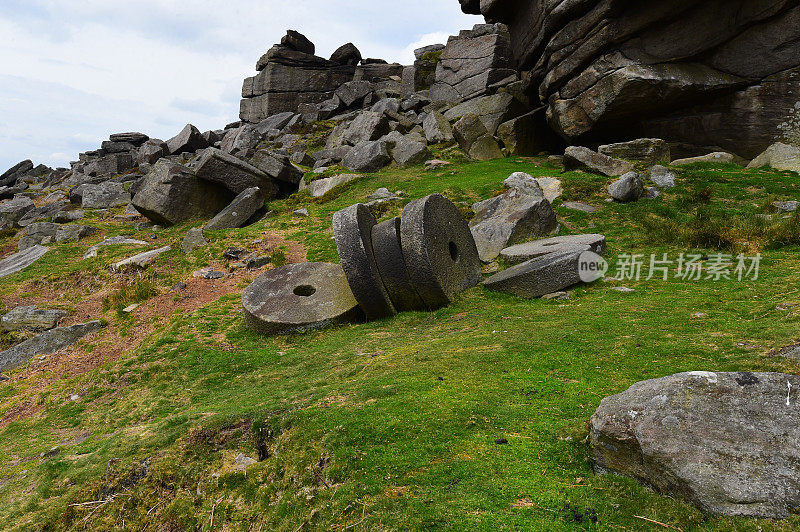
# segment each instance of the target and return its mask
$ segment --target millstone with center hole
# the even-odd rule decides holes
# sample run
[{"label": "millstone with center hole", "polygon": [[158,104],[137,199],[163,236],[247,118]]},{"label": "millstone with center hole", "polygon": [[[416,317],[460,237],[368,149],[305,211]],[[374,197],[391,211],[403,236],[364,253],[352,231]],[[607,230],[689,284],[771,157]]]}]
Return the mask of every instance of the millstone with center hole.
[{"label": "millstone with center hole", "polygon": [[393,304],[398,311],[404,311],[427,310],[427,307],[412,284],[406,267],[400,243],[400,218],[394,218],[374,226],[372,230],[372,243],[376,262],[380,276]]},{"label": "millstone with center hole", "polygon": [[332,222],[334,236],[342,266],[353,294],[366,315],[368,319],[379,319],[396,315],[396,311],[384,286],[379,274],[372,247],[372,229],[376,225],[376,221],[369,208],[362,204],[356,204],[335,213]]},{"label": "millstone with center hole", "polygon": [[257,332],[270,335],[322,328],[329,325],[357,321],[364,317],[349,287],[346,277],[340,265],[324,263],[300,263],[269,270],[258,277],[243,291],[242,298],[246,323]]},{"label": "millstone with center hole", "polygon": [[401,247],[410,278],[419,295],[430,309],[437,309],[449,304],[455,294],[475,286],[481,281],[481,267],[475,242],[466,221],[456,206],[442,195],[435,194],[409,203],[403,211],[401,222]]}]

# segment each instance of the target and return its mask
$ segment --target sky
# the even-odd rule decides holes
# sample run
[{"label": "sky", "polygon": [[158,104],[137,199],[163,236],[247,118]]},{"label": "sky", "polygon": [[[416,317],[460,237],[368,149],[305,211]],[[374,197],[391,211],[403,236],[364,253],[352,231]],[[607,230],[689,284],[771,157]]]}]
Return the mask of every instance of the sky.
[{"label": "sky", "polygon": [[0,0],[0,173],[25,158],[54,167],[67,166],[81,152],[97,148],[112,132],[139,131],[166,141],[190,122],[201,130],[218,129],[237,120],[242,80],[255,74],[255,62],[291,28],[301,32],[316,44],[316,54],[326,58],[343,43],[353,42],[365,56],[412,64],[414,49],[424,45],[446,42],[447,36],[483,21],[478,17],[461,14],[458,0],[220,0]]}]

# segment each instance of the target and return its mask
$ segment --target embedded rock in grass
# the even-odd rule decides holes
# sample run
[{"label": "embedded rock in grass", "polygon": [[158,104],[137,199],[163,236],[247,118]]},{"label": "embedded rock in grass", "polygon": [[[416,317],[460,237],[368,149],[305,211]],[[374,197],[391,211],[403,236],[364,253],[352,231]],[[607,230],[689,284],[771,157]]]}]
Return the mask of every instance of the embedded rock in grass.
[{"label": "embedded rock in grass", "polygon": [[601,174],[610,177],[620,176],[635,169],[633,164],[629,162],[620,160],[595,152],[588,148],[579,146],[570,146],[565,151],[563,161],[564,167],[566,171],[577,170]]},{"label": "embedded rock in grass", "polygon": [[353,294],[369,320],[393,316],[397,313],[381,280],[372,246],[372,229],[377,223],[369,208],[362,204],[355,204],[333,214],[333,231],[340,260]]},{"label": "embedded rock in grass", "polygon": [[26,268],[41,258],[44,254],[48,252],[49,248],[40,245],[36,245],[21,251],[20,251],[0,260],[0,277],[4,277],[18,272]]},{"label": "embedded rock in grass", "polygon": [[207,245],[208,241],[205,237],[201,228],[192,228],[187,232],[182,241],[181,248],[184,253],[190,253],[200,247]]},{"label": "embedded rock in grass", "polygon": [[169,154],[174,155],[186,152],[194,152],[209,146],[200,131],[194,125],[187,124],[179,134],[165,142],[168,148]]},{"label": "embedded rock in grass", "polygon": [[650,178],[659,189],[666,189],[675,187],[676,174],[664,166],[656,165],[650,168]]},{"label": "embedded rock in grass", "polygon": [[800,376],[775,373],[721,373],[694,371],[636,383],[620,394],[604,398],[591,419],[591,442],[595,471],[599,473],[616,473],[631,477],[663,494],[688,500],[708,515],[786,518],[795,513],[800,504],[800,427]]},{"label": "embedded rock in grass", "polygon": [[643,138],[627,142],[604,145],[599,146],[598,152],[613,158],[642,162],[653,164],[671,161],[671,151],[667,142],[661,139]]},{"label": "embedded rock in grass", "polygon": [[683,166],[698,163],[720,163],[727,164],[736,163],[738,159],[735,155],[725,152],[714,152],[705,155],[680,159],[675,160],[671,162],[671,166]]},{"label": "embedded rock in grass", "polygon": [[372,230],[372,243],[379,274],[393,304],[398,311],[408,311],[427,310],[425,304],[411,282],[404,260],[400,240],[400,219],[396,217],[374,226]]},{"label": "embedded rock in grass", "polygon": [[634,172],[628,172],[608,187],[608,192],[615,201],[624,203],[636,201],[642,197],[644,193],[644,187],[642,182],[638,175]]},{"label": "embedded rock in grass", "polygon": [[242,227],[248,224],[259,212],[263,213],[265,197],[262,191],[259,187],[252,187],[243,191],[226,207],[221,211],[204,226],[204,230],[210,230],[229,229]]},{"label": "embedded rock in grass", "polygon": [[319,197],[324,195],[336,187],[364,177],[363,175],[357,174],[338,174],[331,177],[314,180],[303,188],[308,190],[312,197]]},{"label": "embedded rock in grass", "polygon": [[526,298],[536,298],[565,289],[581,282],[579,271],[579,258],[582,253],[575,251],[552,253],[518,264],[494,275],[482,283],[488,290],[503,292]]},{"label": "embedded rock in grass", "polygon": [[552,253],[574,252],[581,253],[585,251],[591,251],[599,255],[603,255],[606,248],[606,240],[603,235],[595,234],[581,234],[560,236],[523,243],[508,247],[502,250],[501,257],[513,264],[523,262]]},{"label": "embedded rock in grass", "polygon": [[539,236],[543,236],[552,232],[557,224],[555,214],[549,201],[540,196],[531,196],[523,193],[516,189],[511,189],[493,198],[474,204],[473,209],[476,215],[470,223],[470,228],[476,244],[480,260],[485,263],[493,261],[503,249],[511,245]]},{"label": "embedded rock in grass", "polygon": [[27,330],[40,331],[54,328],[62,318],[66,317],[68,313],[66,311],[55,309],[43,309],[36,306],[21,306],[13,309],[4,315],[0,321],[0,325],[3,331],[10,331]]},{"label": "embedded rock in grass", "polygon": [[113,237],[110,237],[91,247],[86,251],[83,257],[85,259],[96,257],[100,248],[105,246],[116,245],[147,245],[149,242],[134,239],[124,236],[117,236]]},{"label": "embedded rock in grass", "polygon": [[456,206],[441,194],[434,194],[410,203],[404,208],[401,220],[401,245],[404,258],[412,284],[429,309],[434,310],[448,305],[456,294],[474,286],[481,281],[481,267],[477,248],[468,224]]},{"label": "embedded rock in grass", "polygon": [[101,321],[91,321],[87,323],[52,329],[42,333],[0,353],[0,371],[6,371],[14,369],[36,356],[54,353],[73,344],[86,335],[99,330],[103,327]]},{"label": "embedded rock in grass", "polygon": [[164,247],[141,253],[123,260],[116,262],[112,267],[113,270],[119,270],[128,267],[134,267],[144,269],[155,261],[159,255],[171,250],[171,246],[164,246]]},{"label": "embedded rock in grass", "polygon": [[361,310],[349,287],[347,279],[340,265],[321,263],[299,263],[269,270],[258,277],[242,292],[242,300],[246,324],[259,333],[270,335],[317,329],[332,325],[360,321],[363,317]]}]

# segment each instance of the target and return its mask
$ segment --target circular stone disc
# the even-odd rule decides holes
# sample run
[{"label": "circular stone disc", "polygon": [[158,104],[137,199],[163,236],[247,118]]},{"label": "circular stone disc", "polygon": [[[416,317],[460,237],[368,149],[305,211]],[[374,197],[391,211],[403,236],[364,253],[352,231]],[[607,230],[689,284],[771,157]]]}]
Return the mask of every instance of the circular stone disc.
[{"label": "circular stone disc", "polygon": [[400,244],[400,218],[394,218],[374,226],[372,230],[372,241],[374,253],[379,273],[385,287],[394,305],[398,311],[404,311],[427,310],[427,307],[420,297],[410,280]]},{"label": "circular stone disc", "polygon": [[418,293],[429,308],[437,309],[449,304],[454,295],[478,284],[481,280],[481,267],[475,242],[466,221],[456,206],[441,194],[434,194],[409,203],[403,211],[401,222],[401,246],[410,278]]},{"label": "circular stone disc", "polygon": [[369,320],[394,316],[397,313],[381,280],[372,249],[372,228],[376,225],[376,221],[369,208],[362,204],[356,204],[335,213],[332,222],[334,236],[342,266],[353,294]]},{"label": "circular stone disc", "polygon": [[320,328],[333,324],[357,321],[364,317],[353,295],[340,265],[324,263],[300,263],[269,270],[259,276],[243,291],[242,298],[246,323],[257,332],[271,335]]}]

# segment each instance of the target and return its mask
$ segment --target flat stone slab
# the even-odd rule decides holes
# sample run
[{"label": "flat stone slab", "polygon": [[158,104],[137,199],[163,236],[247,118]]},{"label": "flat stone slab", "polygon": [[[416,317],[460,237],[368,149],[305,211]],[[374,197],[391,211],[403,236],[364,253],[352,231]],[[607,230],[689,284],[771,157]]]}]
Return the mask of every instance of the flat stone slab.
[{"label": "flat stone slab", "polygon": [[501,257],[511,263],[515,264],[553,253],[566,252],[564,251],[575,252],[592,251],[602,256],[606,248],[606,240],[603,235],[595,234],[582,234],[560,236],[514,245],[502,250]]},{"label": "flat stone slab", "polygon": [[263,212],[265,197],[260,188],[256,187],[251,187],[241,192],[226,208],[221,211],[204,226],[204,230],[214,230],[238,228],[247,225],[251,218],[257,217],[256,215],[259,211]]},{"label": "flat stone slab", "polygon": [[363,314],[351,290],[344,272],[339,265],[323,263],[299,263],[269,270],[258,277],[243,291],[242,298],[246,323],[254,330],[263,334],[272,335],[318,329],[337,324],[359,321],[363,318]]},{"label": "flat stone slab", "polygon": [[105,246],[116,245],[147,245],[149,242],[138,240],[123,236],[117,236],[108,238],[89,248],[82,258],[85,259],[96,257],[100,248]]},{"label": "flat stone slab", "polygon": [[339,174],[328,178],[318,179],[311,182],[307,185],[303,185],[302,189],[307,189],[312,197],[320,197],[326,194],[336,187],[364,177],[362,174]]},{"label": "flat stone slab", "polygon": [[380,276],[394,306],[399,311],[412,311],[427,310],[426,305],[417,292],[412,283],[404,260],[400,240],[400,218],[392,218],[373,227],[372,232],[372,243],[377,266]]},{"label": "flat stone slab", "polygon": [[154,262],[159,255],[163,253],[171,250],[171,246],[164,246],[164,247],[141,253],[131,257],[122,260],[114,264],[112,268],[116,270],[131,266],[139,268],[145,268]]},{"label": "flat stone slab", "polygon": [[54,353],[77,342],[82,337],[103,327],[101,321],[91,321],[87,323],[52,329],[42,333],[0,353],[0,371],[8,371],[20,366],[35,356],[44,355]]},{"label": "flat stone slab", "polygon": [[596,212],[597,208],[591,205],[581,202],[569,201],[563,203],[563,206],[568,209],[577,210],[587,213],[591,213]]},{"label": "flat stone slab", "polygon": [[404,208],[401,220],[401,247],[410,278],[419,295],[429,308],[433,310],[449,305],[455,295],[476,285],[481,281],[481,266],[476,245],[468,224],[459,210],[451,201],[438,193],[411,202]]},{"label": "flat stone slab", "polygon": [[26,268],[35,262],[48,252],[49,248],[40,245],[36,245],[13,254],[0,261],[0,278],[16,273]]},{"label": "flat stone slab", "polygon": [[503,292],[526,298],[537,298],[552,293],[557,292],[581,282],[579,271],[579,252],[563,252],[561,253],[551,253],[519,264],[496,274],[484,281],[484,285],[488,290]]},{"label": "flat stone slab", "polygon": [[342,266],[354,296],[369,320],[393,316],[397,313],[384,286],[379,274],[372,247],[372,230],[377,221],[367,206],[361,204],[356,204],[334,213],[332,222],[334,236]]},{"label": "flat stone slab", "polygon": [[56,309],[43,309],[36,306],[19,306],[6,313],[0,320],[0,327],[4,331],[31,330],[40,331],[54,328],[62,318],[69,314],[65,311]]},{"label": "flat stone slab", "polygon": [[800,437],[800,376],[775,373],[722,373],[695,371],[636,383],[620,394],[604,398],[591,419],[591,444],[596,473],[614,472],[636,479],[664,494],[689,500],[707,514],[775,518],[786,518],[795,513],[800,504]]}]

